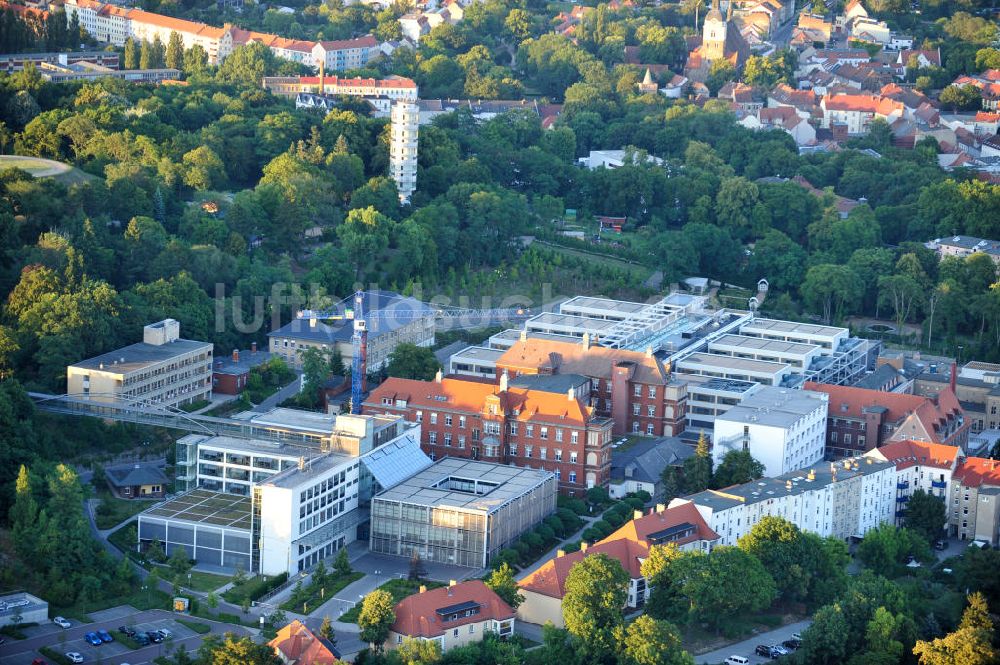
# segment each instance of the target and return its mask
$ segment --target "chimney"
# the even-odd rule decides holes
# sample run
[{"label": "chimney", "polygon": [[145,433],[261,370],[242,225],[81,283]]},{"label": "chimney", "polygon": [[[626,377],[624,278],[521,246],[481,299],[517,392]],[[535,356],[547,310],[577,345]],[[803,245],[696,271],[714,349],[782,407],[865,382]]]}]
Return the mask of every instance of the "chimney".
[{"label": "chimney", "polygon": [[310,328],[315,328],[317,324],[317,320],[314,316],[310,316],[309,321]]},{"label": "chimney", "polygon": [[570,387],[567,392],[567,396],[569,401],[574,401],[576,398],[576,392],[574,387]]},{"label": "chimney", "polygon": [[441,371],[439,368],[435,374],[435,382],[437,383],[441,383],[443,379],[442,369]]},{"label": "chimney", "polygon": [[235,363],[239,363],[239,350],[237,349],[233,349],[232,354],[232,361]]},{"label": "chimney", "polygon": [[582,340],[582,345],[584,350],[589,350],[590,346],[590,335],[588,332],[584,332]]},{"label": "chimney", "polygon": [[257,351],[257,342],[255,341],[251,343],[251,353],[256,355]]},{"label": "chimney", "polygon": [[661,513],[665,512],[666,508],[666,505],[661,503],[657,503],[655,507],[655,512],[657,513]]},{"label": "chimney", "polygon": [[580,551],[582,552],[586,552],[588,548],[588,543],[585,541],[581,541],[580,547]]},{"label": "chimney", "polygon": [[509,377],[508,372],[505,368],[501,375],[499,385],[499,390],[502,392],[506,392],[509,388]]},{"label": "chimney", "polygon": [[427,591],[427,587],[424,585],[420,585],[418,591],[420,594],[424,593]]},{"label": "chimney", "polygon": [[953,362],[951,366],[950,382],[949,384],[952,391],[954,393],[956,392],[957,376],[957,362]]},{"label": "chimney", "polygon": [[565,556],[565,551],[562,549],[558,549],[556,553],[556,558],[559,558]]},{"label": "chimney", "polygon": [[527,331],[525,330],[521,330],[520,335],[520,341],[525,342],[527,339]]},{"label": "chimney", "polygon": [[640,519],[644,516],[641,510],[634,510],[633,515],[633,519]]},{"label": "chimney", "polygon": [[653,356],[653,350],[651,346],[648,346],[646,349],[645,354],[647,358],[652,358]]},{"label": "chimney", "polygon": [[457,580],[452,579],[450,580],[449,581],[449,587],[453,587],[457,585]]}]

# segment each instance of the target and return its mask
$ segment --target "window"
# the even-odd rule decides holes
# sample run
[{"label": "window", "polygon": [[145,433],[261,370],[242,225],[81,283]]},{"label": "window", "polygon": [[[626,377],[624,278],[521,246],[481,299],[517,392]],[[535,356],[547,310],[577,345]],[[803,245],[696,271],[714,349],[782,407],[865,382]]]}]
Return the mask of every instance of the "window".
[{"label": "window", "polygon": [[557,479],[557,480],[561,480],[561,470],[557,468],[555,471],[555,475]]},{"label": "window", "polygon": [[647,417],[655,417],[655,406],[651,405],[650,404],[647,408]]},{"label": "window", "polygon": [[444,436],[444,445],[448,447],[451,447],[452,443],[452,434],[450,433],[445,433]]},{"label": "window", "polygon": [[533,434],[534,426],[529,424],[530,425],[526,425],[525,432],[525,436],[528,437],[533,437]]},{"label": "window", "polygon": [[510,434],[516,436],[518,433],[518,423],[516,422],[511,422],[509,428],[509,430]]},{"label": "window", "polygon": [[572,430],[571,435],[570,443],[574,445],[578,444],[579,438],[579,434],[577,431],[573,431]]},{"label": "window", "polygon": [[533,453],[533,446],[529,445],[525,445],[525,458],[531,458]]},{"label": "window", "polygon": [[546,427],[540,427],[540,438],[544,440],[548,440],[548,428]]},{"label": "window", "polygon": [[474,634],[475,630],[475,624],[470,624],[469,627],[469,632],[470,634]]},{"label": "window", "polygon": [[569,477],[569,482],[575,484],[577,481],[577,476],[576,472],[570,472]]},{"label": "window", "polygon": [[540,450],[540,453],[539,458],[543,460],[547,460],[547,448],[543,446]]},{"label": "window", "polygon": [[554,431],[555,437],[555,441],[560,442],[564,441],[563,440],[563,430],[558,428],[557,427]]},{"label": "window", "polygon": [[632,413],[633,415],[638,416],[640,412],[640,404],[636,403],[635,402],[632,406]]},{"label": "window", "polygon": [[437,432],[432,431],[428,433],[428,437],[429,443],[433,445],[437,443]]},{"label": "window", "polygon": [[844,444],[845,446],[849,446],[851,445],[852,435],[848,433],[849,434],[845,434],[844,440]]},{"label": "window", "polygon": [[634,396],[637,397],[641,397],[641,386],[639,385],[634,385]]},{"label": "window", "polygon": [[430,424],[435,425],[433,424],[437,424],[438,416],[437,412],[432,412],[430,415]]},{"label": "window", "polygon": [[415,415],[417,423],[421,423],[423,420],[423,415],[422,411],[418,410]]},{"label": "window", "polygon": [[465,428],[466,426],[466,416],[460,416],[459,419],[459,427],[461,428]]},{"label": "window", "polygon": [[638,422],[633,422],[632,425],[632,432],[635,433],[639,433],[640,429],[639,430],[640,426]]},{"label": "window", "polygon": [[458,437],[458,448],[460,449],[464,449],[465,447],[466,438],[463,434]]},{"label": "window", "polygon": [[446,426],[452,426],[453,422],[453,420],[452,415],[448,414],[446,414],[444,418],[444,422]]},{"label": "window", "polygon": [[557,462],[562,460],[562,450],[560,449],[555,449],[554,452],[554,458]]},{"label": "window", "polygon": [[838,439],[837,432],[835,431],[831,431],[830,434],[830,441],[834,443],[836,443]]},{"label": "window", "polygon": [[655,399],[657,395],[657,390],[656,386],[649,386],[648,389],[648,397],[651,399]]},{"label": "window", "polygon": [[456,637],[456,639],[459,635],[459,630],[460,629],[457,628],[453,629],[453,637]]},{"label": "window", "polygon": [[516,443],[513,443],[509,444],[509,454],[515,457],[518,453],[518,446]]},{"label": "window", "polygon": [[570,463],[576,464],[578,459],[577,453],[575,451],[571,451],[570,454]]},{"label": "window", "polygon": [[648,423],[646,427],[646,434],[649,435],[653,435],[654,431],[654,426],[652,423]]}]

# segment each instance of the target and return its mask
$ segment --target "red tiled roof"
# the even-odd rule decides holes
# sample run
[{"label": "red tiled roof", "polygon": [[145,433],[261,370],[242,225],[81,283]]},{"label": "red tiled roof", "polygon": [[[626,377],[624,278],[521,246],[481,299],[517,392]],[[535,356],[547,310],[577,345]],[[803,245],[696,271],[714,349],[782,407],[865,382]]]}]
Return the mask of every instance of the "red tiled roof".
[{"label": "red tiled roof", "polygon": [[282,655],[284,661],[296,665],[330,665],[339,662],[336,656],[331,649],[323,640],[315,635],[311,630],[296,619],[278,631],[276,637],[267,644]]},{"label": "red tiled roof", "polygon": [[887,116],[895,112],[902,112],[904,108],[903,104],[889,98],[866,94],[843,94],[833,95],[827,94],[822,101],[823,106],[828,110],[864,112]]},{"label": "red tiled roof", "polygon": [[899,470],[916,466],[928,466],[945,469],[953,469],[961,451],[960,447],[922,441],[905,440],[891,442],[877,449],[880,454],[888,461],[894,463]]},{"label": "red tiled roof", "polygon": [[619,562],[633,580],[641,577],[641,561],[648,556],[648,548],[642,543],[626,538],[613,540],[609,538],[587,548],[586,552],[578,551],[551,559],[525,578],[519,584],[520,588],[554,598],[562,598],[565,593],[565,582],[572,567],[586,557],[598,554],[603,554]]},{"label": "red tiled roof", "polygon": [[601,542],[623,539],[639,542],[647,547],[651,546],[648,540],[650,535],[688,522],[696,528],[695,533],[686,538],[673,542],[679,547],[689,543],[702,540],[709,541],[717,540],[721,537],[709,527],[693,502],[688,502],[664,509],[660,512],[654,511],[637,519],[631,520]]},{"label": "red tiled roof", "polygon": [[511,414],[512,418],[525,421],[547,421],[568,425],[582,425],[590,421],[594,411],[579,397],[571,398],[567,395],[514,387],[502,392],[498,385],[466,380],[462,378],[443,378],[439,381],[423,381],[391,377],[371,392],[365,404],[372,408],[379,408],[387,398],[393,405],[398,400],[403,400],[411,407],[479,413],[485,411],[487,399],[495,396],[499,402],[499,409],[502,414]]},{"label": "red tiled roof", "polygon": [[556,373],[578,374],[592,378],[610,379],[615,362],[634,362],[633,380],[647,384],[665,384],[669,374],[657,358],[638,352],[604,347],[591,344],[589,348],[585,348],[582,343],[565,342],[528,337],[515,343],[496,362],[497,368],[505,368],[516,372],[537,371]]},{"label": "red tiled roof", "polygon": [[[328,76],[324,78],[324,85],[337,85],[345,87],[402,88],[416,88],[416,84],[413,80],[399,76],[395,76],[383,79],[363,78],[341,78],[337,76]],[[319,76],[299,76],[299,83],[307,85],[318,85],[320,81]]]},{"label": "red tiled roof", "polygon": [[375,47],[379,44],[373,35],[366,35],[355,39],[345,40],[323,41],[318,42],[325,50],[330,51],[368,47],[370,48]]},{"label": "red tiled roof", "polygon": [[[470,580],[452,586],[438,588],[409,596],[398,603],[395,607],[396,619],[391,628],[392,632],[413,637],[431,638],[441,635],[447,630],[472,623],[477,623],[487,620],[503,620],[512,619],[515,615],[515,611],[481,580]],[[438,610],[470,601],[479,604],[479,613],[468,617],[462,616],[452,621],[445,621],[447,617],[437,614]]]},{"label": "red tiled roof", "polygon": [[12,4],[4,1],[0,1],[0,11],[5,10],[9,10],[22,17],[31,16],[43,20],[47,20],[49,16],[49,12],[45,10],[18,4]]},{"label": "red tiled roof", "polygon": [[963,486],[974,487],[979,487],[983,485],[992,486],[1000,486],[1000,461],[984,458],[971,457],[963,459],[954,472],[952,478],[961,481]]},{"label": "red tiled roof", "polygon": [[[132,9],[127,11],[128,18],[132,21],[166,28],[181,33],[194,34],[220,40],[226,31],[224,28],[217,28],[204,23],[186,20],[149,12],[139,9]],[[105,5],[103,9],[111,9],[114,5]]]}]

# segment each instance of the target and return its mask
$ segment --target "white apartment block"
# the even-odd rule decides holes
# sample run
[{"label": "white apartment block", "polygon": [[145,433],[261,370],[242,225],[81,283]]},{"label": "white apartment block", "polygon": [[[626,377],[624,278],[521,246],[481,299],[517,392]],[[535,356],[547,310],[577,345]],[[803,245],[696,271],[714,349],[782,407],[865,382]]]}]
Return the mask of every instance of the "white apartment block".
[{"label": "white apartment block", "polygon": [[729,450],[747,450],[765,466],[765,476],[776,476],[817,464],[823,459],[829,398],[826,394],[768,386],[764,386],[725,413],[714,418],[713,459],[717,466]]},{"label": "white apartment block", "polygon": [[419,107],[414,100],[401,100],[393,103],[390,119],[390,175],[396,184],[401,202],[407,203],[416,187],[416,175],[418,148]]},{"label": "white apartment block", "polygon": [[896,465],[868,457],[847,459],[832,463],[823,463],[807,471],[799,471],[719,490],[710,490],[671,501],[670,508],[692,502],[709,525],[721,538],[720,544],[733,545],[764,517],[773,516],[785,518],[804,531],[845,540],[863,537],[869,530],[894,520],[896,483]]},{"label": "white apartment block", "polygon": [[180,323],[171,318],[143,327],[143,341],[67,366],[67,394],[85,399],[108,402],[125,401],[137,401],[145,404],[173,407],[209,398],[212,390],[213,343],[180,339]]}]

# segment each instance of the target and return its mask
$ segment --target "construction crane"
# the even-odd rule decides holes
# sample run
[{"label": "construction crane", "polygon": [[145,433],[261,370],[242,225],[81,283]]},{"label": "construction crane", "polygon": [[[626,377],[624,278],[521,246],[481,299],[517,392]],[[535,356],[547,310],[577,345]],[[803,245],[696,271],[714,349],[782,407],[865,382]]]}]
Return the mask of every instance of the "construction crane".
[{"label": "construction crane", "polygon": [[[367,356],[367,339],[370,323],[376,327],[380,321],[408,322],[423,318],[432,310],[436,320],[452,321],[462,319],[485,321],[495,320],[506,321],[524,320],[531,315],[528,308],[489,308],[477,309],[453,307],[442,307],[432,308],[422,303],[427,308],[365,311],[365,296],[380,297],[378,293],[358,291],[350,298],[345,298],[329,310],[303,310],[298,313],[298,319],[337,321],[353,321],[351,376],[351,414],[360,414],[362,397],[366,390]],[[352,300],[352,307],[340,307]]]}]

